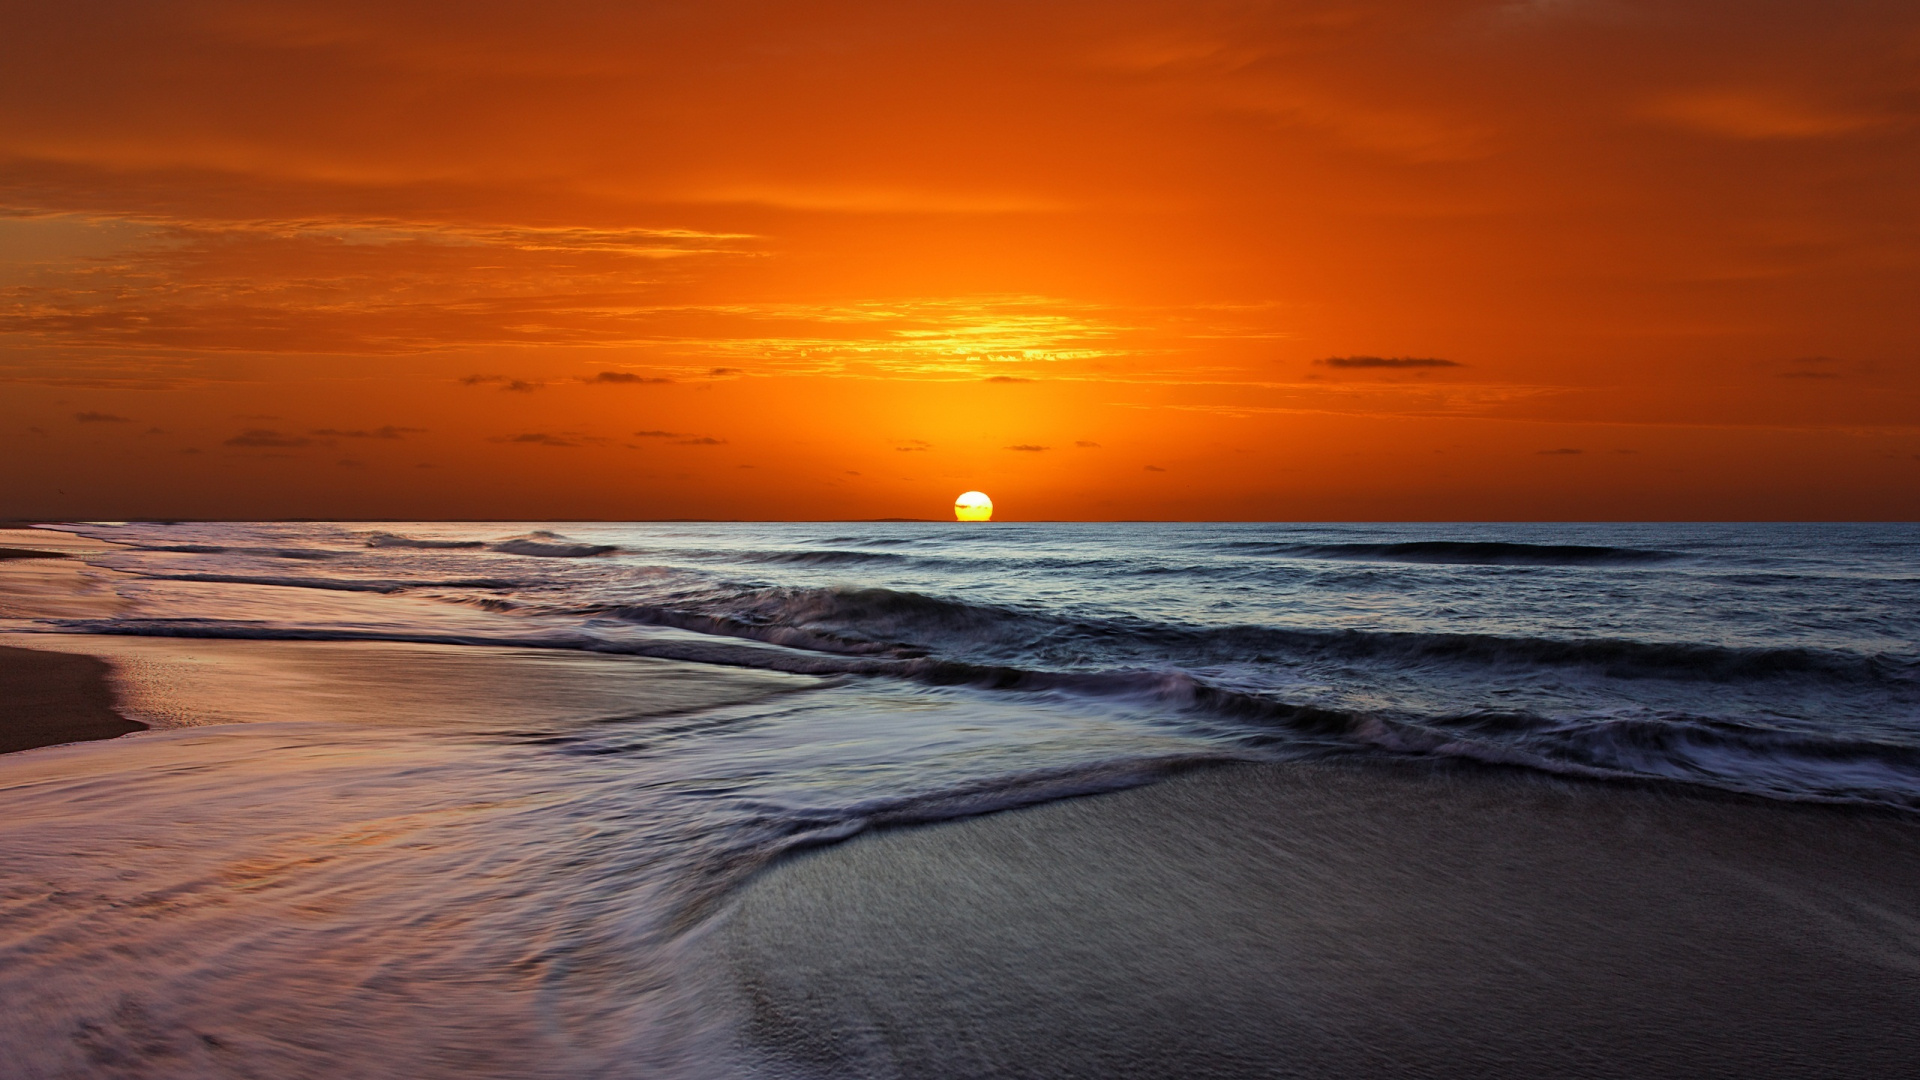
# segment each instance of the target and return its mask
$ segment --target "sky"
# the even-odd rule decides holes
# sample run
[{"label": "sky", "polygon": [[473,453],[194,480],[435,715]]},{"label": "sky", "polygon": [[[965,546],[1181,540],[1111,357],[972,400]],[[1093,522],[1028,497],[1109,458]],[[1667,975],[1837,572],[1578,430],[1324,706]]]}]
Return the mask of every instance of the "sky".
[{"label": "sky", "polygon": [[939,518],[969,488],[991,494],[1000,519],[1378,520],[1920,518],[1920,7],[1909,0],[1302,0],[1282,3],[1128,2],[815,3],[447,0],[0,1],[0,518],[669,519]]}]

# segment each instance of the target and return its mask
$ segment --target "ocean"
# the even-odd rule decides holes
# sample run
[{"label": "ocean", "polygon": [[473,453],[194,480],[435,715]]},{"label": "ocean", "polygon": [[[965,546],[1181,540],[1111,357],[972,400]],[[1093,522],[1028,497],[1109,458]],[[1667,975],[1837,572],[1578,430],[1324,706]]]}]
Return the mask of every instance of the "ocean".
[{"label": "ocean", "polygon": [[[116,546],[87,560],[110,572],[114,615],[4,621],[14,633],[492,648],[559,665],[556,687],[604,679],[605,694],[490,710],[418,690],[396,716],[203,727],[194,717],[159,718],[168,729],[85,748],[91,770],[45,772],[0,762],[0,847],[21,882],[0,930],[0,993],[35,996],[48,1028],[82,1032],[89,1053],[180,1076],[229,1058],[276,1075],[700,1075],[729,1021],[701,1011],[682,951],[738,884],[779,856],[881,827],[931,822],[1144,784],[1227,761],[1465,759],[1567,776],[1679,784],[1777,800],[1920,811],[1920,526],[1903,524],[95,523],[62,527]],[[695,671],[659,660],[709,665],[726,701],[658,699],[619,672]],[[303,1035],[221,1034],[217,1018],[245,1014]],[[223,850],[279,850],[234,887]],[[60,1051],[12,1048],[25,1075],[54,1075]],[[60,906],[47,890],[98,901]]]}]

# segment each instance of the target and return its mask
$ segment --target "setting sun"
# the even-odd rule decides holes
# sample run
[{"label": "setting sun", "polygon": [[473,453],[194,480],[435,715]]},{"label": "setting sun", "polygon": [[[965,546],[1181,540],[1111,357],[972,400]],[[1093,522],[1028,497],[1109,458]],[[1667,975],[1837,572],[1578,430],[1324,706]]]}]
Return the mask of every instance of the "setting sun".
[{"label": "setting sun", "polygon": [[991,499],[984,493],[977,491],[968,491],[957,498],[954,505],[955,520],[964,521],[990,521],[993,513],[993,505]]}]

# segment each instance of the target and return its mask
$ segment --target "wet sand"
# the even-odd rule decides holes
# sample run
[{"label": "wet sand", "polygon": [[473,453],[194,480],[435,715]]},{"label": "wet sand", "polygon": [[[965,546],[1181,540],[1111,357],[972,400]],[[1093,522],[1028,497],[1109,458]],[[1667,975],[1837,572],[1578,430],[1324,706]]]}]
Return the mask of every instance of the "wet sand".
[{"label": "wet sand", "polygon": [[1883,815],[1590,783],[1485,768],[1282,765],[1227,767],[1144,788],[941,825],[877,834],[781,863],[750,884],[704,945],[731,974],[714,1004],[745,1016],[741,1071],[777,1076],[1032,1077],[1884,1077],[1913,1074],[1920,1047],[1920,824]]},{"label": "wet sand", "polygon": [[[95,657],[33,648],[31,638],[0,646],[0,754],[73,742],[107,739],[146,729],[148,725],[125,717],[117,708],[109,664]],[[0,618],[82,616],[110,611],[115,604],[97,572],[73,556],[89,552],[110,550],[109,544],[65,534],[0,523]]]},{"label": "wet sand", "polygon": [[[711,783],[706,775],[667,777],[643,767],[646,743],[686,737],[716,710],[816,688],[822,679],[646,658],[479,646],[9,634],[44,659],[111,664],[124,708],[156,727],[140,737],[0,755],[0,867],[0,1078],[208,1078],[699,1076],[659,1065],[681,1060],[674,965],[656,944],[671,937],[650,921],[673,909],[659,789]],[[632,754],[554,752],[607,737],[628,741]]]},{"label": "wet sand", "polygon": [[90,656],[0,646],[0,754],[51,745],[112,738],[144,729],[148,726],[118,714],[109,682],[110,669],[103,660]]}]

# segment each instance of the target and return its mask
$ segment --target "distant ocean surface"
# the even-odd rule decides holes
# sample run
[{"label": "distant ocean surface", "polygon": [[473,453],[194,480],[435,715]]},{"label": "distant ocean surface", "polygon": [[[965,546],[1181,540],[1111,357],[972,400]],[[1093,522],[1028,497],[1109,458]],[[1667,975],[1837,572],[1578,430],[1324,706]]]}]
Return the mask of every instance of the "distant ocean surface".
[{"label": "distant ocean surface", "polygon": [[[793,672],[854,676],[912,699],[941,694],[995,710],[1031,704],[1097,719],[1114,755],[1160,756],[1175,742],[1198,753],[1264,756],[1333,753],[1454,755],[1583,775],[1668,778],[1781,798],[1868,803],[1920,810],[1920,527],[1904,524],[1421,524],[1417,525],[828,523],[824,524],[316,524],[87,525],[73,530],[126,548],[98,564],[122,571],[137,613],[109,621],[67,620],[44,629],[152,635],[506,644],[645,655]],[[934,775],[978,785],[972,749],[959,760],[926,763]]]},{"label": "distant ocean surface", "polygon": [[[0,1000],[30,1003],[0,1055],[20,1076],[67,1075],[80,1053],[133,1075],[736,1076],[713,1055],[734,1022],[699,1005],[700,964],[682,961],[688,934],[749,874],[783,852],[888,825],[927,822],[1136,785],[1214,761],[1465,758],[1581,777],[1655,779],[1766,797],[1920,811],[1920,528],[1912,525],[1634,524],[1580,525],[300,523],[63,525],[118,547],[94,556],[125,605],[115,618],[5,620],[11,632],[518,647],[544,657],[622,654],[718,664],[683,677],[764,684],[730,705],[669,714],[606,706],[575,724],[376,724],[252,723],[169,732],[0,758],[0,857],[14,889],[0,920]],[[598,660],[561,673],[592,681]]]}]

